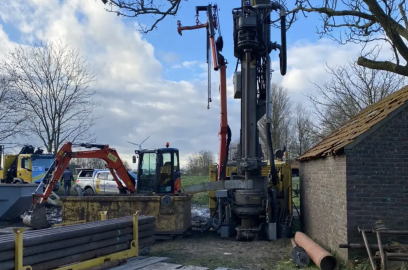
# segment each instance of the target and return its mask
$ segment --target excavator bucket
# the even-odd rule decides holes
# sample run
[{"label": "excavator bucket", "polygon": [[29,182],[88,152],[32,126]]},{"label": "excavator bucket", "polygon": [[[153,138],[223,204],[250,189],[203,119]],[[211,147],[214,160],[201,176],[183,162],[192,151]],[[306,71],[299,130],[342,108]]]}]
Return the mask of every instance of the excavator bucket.
[{"label": "excavator bucket", "polygon": [[50,225],[47,219],[45,203],[41,204],[36,204],[31,207],[25,215],[24,213],[23,222],[26,226],[31,227],[35,229],[41,229],[50,227]]}]

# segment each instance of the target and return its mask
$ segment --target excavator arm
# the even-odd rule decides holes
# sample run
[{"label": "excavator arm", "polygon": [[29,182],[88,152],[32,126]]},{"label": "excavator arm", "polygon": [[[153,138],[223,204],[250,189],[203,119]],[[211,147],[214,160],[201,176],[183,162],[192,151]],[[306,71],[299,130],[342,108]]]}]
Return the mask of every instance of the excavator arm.
[{"label": "excavator arm", "polygon": [[[129,175],[123,163],[115,149],[110,148],[109,145],[91,144],[78,144],[74,145],[70,142],[65,143],[57,153],[57,154],[54,162],[44,178],[43,183],[40,184],[33,196],[33,204],[29,212],[23,219],[24,224],[37,229],[44,228],[49,226],[45,213],[45,205],[49,196],[65,170],[72,158],[96,158],[104,160],[108,169],[109,169],[116,182],[121,193],[126,193],[126,189],[132,193],[136,193],[136,188],[135,179]],[[82,151],[72,152],[72,146],[76,146],[90,148],[99,148],[96,150]],[[117,175],[122,179],[126,186],[124,188]],[[41,192],[44,183],[46,186],[45,191]],[[39,203],[37,198],[41,198]],[[115,170],[117,174],[114,173]]]}]

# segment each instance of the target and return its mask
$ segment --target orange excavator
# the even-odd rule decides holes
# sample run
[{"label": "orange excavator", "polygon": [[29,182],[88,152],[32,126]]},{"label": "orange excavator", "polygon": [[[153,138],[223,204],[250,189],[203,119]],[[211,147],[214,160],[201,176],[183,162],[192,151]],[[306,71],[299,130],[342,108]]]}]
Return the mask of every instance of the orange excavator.
[{"label": "orange excavator", "polygon": [[[223,38],[222,38],[217,5],[208,5],[206,6],[196,6],[196,26],[182,26],[180,21],[177,22],[178,27],[177,29],[179,34],[182,35],[182,30],[190,30],[206,28],[207,32],[207,53],[208,75],[208,110],[211,99],[211,59],[213,63],[213,69],[220,72],[220,84],[219,88],[220,100],[220,129],[219,133],[220,137],[219,160],[218,174],[217,181],[225,180],[226,176],[226,169],[228,158],[229,147],[231,140],[231,131],[227,119],[227,100],[226,75],[227,61],[221,53],[223,46]],[[198,18],[201,11],[205,11],[207,14],[207,23],[200,23]],[[215,41],[215,31],[218,30],[218,36]],[[210,58],[210,48],[212,53]]]},{"label": "orange excavator", "polygon": [[[110,148],[109,145],[95,144],[75,144],[68,142],[62,146],[62,147],[57,154],[54,162],[44,177],[42,182],[33,195],[33,203],[27,214],[23,218],[23,223],[28,226],[38,229],[49,227],[49,224],[46,216],[45,207],[47,200],[51,193],[54,187],[58,182],[67,166],[72,158],[97,158],[106,161],[106,166],[110,171],[116,182],[119,190],[121,194],[132,193],[136,193],[136,181],[128,172],[115,149]],[[72,146],[91,148],[97,148],[97,150],[82,151],[72,152]],[[123,186],[117,175],[122,180],[126,187]]]}]

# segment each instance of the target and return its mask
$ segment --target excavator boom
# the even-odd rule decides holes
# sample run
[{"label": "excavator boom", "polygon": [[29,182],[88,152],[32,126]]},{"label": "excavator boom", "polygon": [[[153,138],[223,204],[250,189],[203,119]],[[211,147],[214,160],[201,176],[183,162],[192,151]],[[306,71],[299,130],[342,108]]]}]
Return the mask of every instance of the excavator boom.
[{"label": "excavator boom", "polygon": [[[74,145],[70,142],[68,142],[61,147],[56,156],[54,163],[48,171],[43,181],[39,186],[33,196],[33,205],[23,219],[24,224],[37,229],[48,227],[50,227],[45,214],[45,205],[49,196],[65,170],[72,158],[97,158],[106,161],[106,166],[110,171],[116,182],[121,193],[127,193],[127,189],[131,193],[136,193],[136,188],[135,179],[130,176],[115,149],[110,148],[109,145],[91,144],[78,144]],[[82,151],[72,152],[72,146],[76,146],[90,148],[99,148],[96,150]],[[117,176],[118,176],[122,179],[126,186],[124,188]],[[46,186],[45,191],[41,192],[44,185]],[[41,198],[39,203],[37,198]],[[114,173],[115,170],[117,174]]]}]

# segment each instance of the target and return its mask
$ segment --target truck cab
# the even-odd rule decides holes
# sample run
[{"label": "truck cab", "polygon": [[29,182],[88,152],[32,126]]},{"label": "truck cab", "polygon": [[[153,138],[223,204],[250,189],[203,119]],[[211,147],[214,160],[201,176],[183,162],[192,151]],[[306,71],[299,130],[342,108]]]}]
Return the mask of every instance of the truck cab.
[{"label": "truck cab", "polygon": [[[138,193],[176,194],[181,192],[181,177],[179,161],[179,150],[175,148],[168,148],[169,144],[167,142],[166,148],[135,150],[137,157],[137,189]],[[133,156],[133,163],[136,163],[136,156]]]},{"label": "truck cab", "polygon": [[23,181],[27,183],[40,182],[44,177],[46,173],[52,165],[55,159],[52,154],[23,154],[18,156],[17,169],[17,176],[15,181]]},{"label": "truck cab", "polygon": [[54,162],[54,156],[51,154],[43,154],[43,151],[39,149],[40,150],[35,151],[34,147],[30,146],[24,146],[21,150],[19,154],[15,155],[8,154],[4,154],[4,147],[0,145],[1,161],[0,176],[1,182],[6,183],[36,183],[41,181],[45,175],[48,170]]}]

